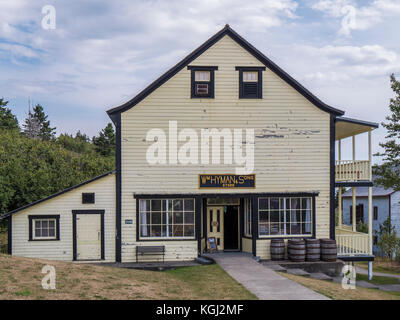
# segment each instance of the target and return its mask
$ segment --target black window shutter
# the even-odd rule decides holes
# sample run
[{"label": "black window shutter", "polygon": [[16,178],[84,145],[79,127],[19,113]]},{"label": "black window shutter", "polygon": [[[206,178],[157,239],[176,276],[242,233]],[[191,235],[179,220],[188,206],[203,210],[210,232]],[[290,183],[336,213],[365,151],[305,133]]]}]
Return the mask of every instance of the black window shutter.
[{"label": "black window shutter", "polygon": [[82,203],[85,204],[94,204],[95,202],[95,193],[82,193]]}]

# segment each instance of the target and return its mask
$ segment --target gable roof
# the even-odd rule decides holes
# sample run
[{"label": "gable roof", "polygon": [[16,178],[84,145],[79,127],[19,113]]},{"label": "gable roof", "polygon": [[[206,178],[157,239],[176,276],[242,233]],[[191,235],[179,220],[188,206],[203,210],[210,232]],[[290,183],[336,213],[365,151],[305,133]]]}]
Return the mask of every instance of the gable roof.
[{"label": "gable roof", "polygon": [[133,107],[145,98],[190,63],[226,35],[230,37],[262,63],[290,85],[317,107],[326,112],[339,116],[343,115],[344,111],[337,109],[326,104],[319,99],[293,78],[247,41],[238,34],[227,24],[227,25],[195,50],[153,82],[133,98],[122,105],[108,110],[107,112],[111,119],[115,122],[117,113],[118,114],[128,110]]},{"label": "gable roof", "polygon": [[12,215],[13,214],[28,208],[35,205],[63,194],[73,190],[90,183],[107,176],[115,173],[117,171],[113,170],[108,172],[81,183],[58,192],[47,197],[36,201],[11,211],[5,214],[0,216],[0,220],[8,217]]}]

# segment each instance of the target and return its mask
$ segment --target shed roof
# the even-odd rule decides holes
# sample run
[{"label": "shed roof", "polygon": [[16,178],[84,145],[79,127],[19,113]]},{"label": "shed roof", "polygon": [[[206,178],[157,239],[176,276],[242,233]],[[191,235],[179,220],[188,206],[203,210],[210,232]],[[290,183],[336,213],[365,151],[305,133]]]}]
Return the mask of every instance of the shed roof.
[{"label": "shed roof", "polygon": [[35,205],[58,196],[67,192],[75,189],[102,178],[107,176],[116,172],[117,171],[113,170],[103,174],[86,181],[76,185],[68,188],[56,193],[44,198],[31,203],[11,211],[1,216],[0,215],[0,220],[6,218],[11,215],[20,211],[28,208]]},{"label": "shed roof", "polygon": [[[384,187],[374,186],[376,187],[372,187],[372,195],[375,197],[383,196],[387,196],[395,192],[392,188],[386,189],[382,188]],[[357,187],[356,190],[356,196],[359,197],[367,197],[368,195],[368,187]],[[351,187],[350,189],[343,193],[342,197],[348,198],[346,197],[352,197],[352,192]]]}]

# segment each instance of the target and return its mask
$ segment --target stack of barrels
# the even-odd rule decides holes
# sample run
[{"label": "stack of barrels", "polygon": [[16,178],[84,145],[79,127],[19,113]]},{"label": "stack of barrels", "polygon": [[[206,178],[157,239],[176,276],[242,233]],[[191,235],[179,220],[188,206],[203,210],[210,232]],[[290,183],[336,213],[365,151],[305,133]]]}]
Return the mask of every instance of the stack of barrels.
[{"label": "stack of barrels", "polygon": [[[288,239],[288,256],[289,260],[296,262],[305,262],[303,261],[316,262],[321,260],[328,262],[332,262],[336,261],[337,257],[337,249],[335,240],[327,239],[306,239],[296,238],[294,239]],[[284,260],[285,256],[285,243],[283,239],[272,239],[270,247],[271,255],[271,260]]]}]

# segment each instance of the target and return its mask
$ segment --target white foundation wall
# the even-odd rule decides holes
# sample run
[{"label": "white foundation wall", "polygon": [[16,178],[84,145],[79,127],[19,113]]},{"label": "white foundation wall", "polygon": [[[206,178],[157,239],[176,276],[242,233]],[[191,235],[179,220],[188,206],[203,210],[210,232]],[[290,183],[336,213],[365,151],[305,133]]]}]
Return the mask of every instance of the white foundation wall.
[{"label": "white foundation wall", "polygon": [[[239,86],[237,66],[263,66],[260,62],[229,37],[225,36],[191,63],[192,66],[217,66],[215,73],[215,99],[190,99],[191,71],[184,68],[134,107],[121,114],[122,182],[122,261],[126,262],[135,260],[136,228],[136,201],[133,193],[148,193],[155,194],[170,193],[179,194],[186,193],[279,192],[320,192],[316,199],[316,237],[321,238],[329,237],[330,143],[330,115],[315,106],[268,68],[263,73],[263,99],[238,99]],[[168,138],[168,127],[170,119],[178,122],[178,132],[184,128],[194,128],[200,137],[201,128],[255,129],[255,159],[256,189],[198,189],[198,174],[210,174],[235,173],[236,165],[170,165],[150,165],[146,160],[146,151],[153,142],[146,142],[146,135],[149,130],[155,128],[163,129]],[[177,241],[162,241],[156,243],[166,245],[167,259],[191,259],[197,256],[197,242]],[[131,219],[135,222],[131,225],[123,224],[125,219]],[[223,160],[223,143],[221,143],[221,159]],[[155,242],[140,242],[152,246]],[[178,254],[180,248],[184,248],[183,253]],[[178,151],[183,142],[178,144]]]},{"label": "white foundation wall", "polygon": [[[47,259],[52,260],[60,260],[73,261],[73,239],[72,220],[73,222],[72,210],[87,210],[94,209],[105,210],[104,218],[105,254],[105,261],[114,262],[115,258],[115,174],[111,174],[43,202],[16,213],[12,217],[12,254],[18,256]],[[60,240],[48,241],[29,241],[29,215],[60,215]],[[95,193],[95,204],[82,204],[82,193]]]}]

